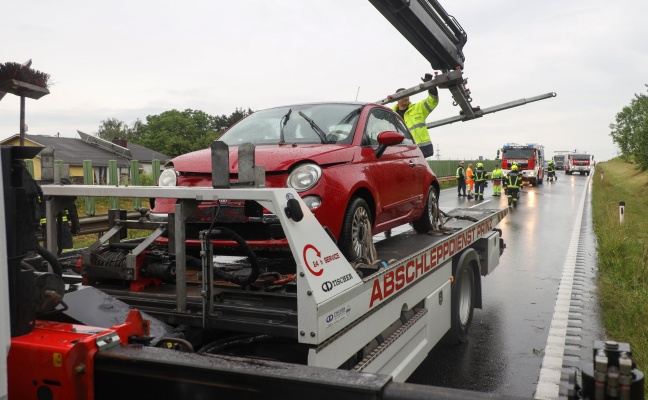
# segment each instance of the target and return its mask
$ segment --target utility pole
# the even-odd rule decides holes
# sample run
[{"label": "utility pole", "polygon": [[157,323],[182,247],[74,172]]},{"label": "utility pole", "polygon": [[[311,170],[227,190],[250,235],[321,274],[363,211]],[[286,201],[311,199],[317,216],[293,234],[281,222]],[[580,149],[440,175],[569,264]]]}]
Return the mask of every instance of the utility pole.
[{"label": "utility pole", "polygon": [[437,160],[438,161],[439,161],[441,157],[440,148],[439,144],[437,144],[436,156]]}]

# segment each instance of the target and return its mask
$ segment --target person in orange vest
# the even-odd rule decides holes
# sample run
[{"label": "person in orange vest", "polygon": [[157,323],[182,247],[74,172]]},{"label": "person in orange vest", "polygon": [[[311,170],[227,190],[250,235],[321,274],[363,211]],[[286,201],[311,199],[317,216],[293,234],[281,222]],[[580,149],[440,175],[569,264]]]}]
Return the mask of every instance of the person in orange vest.
[{"label": "person in orange vest", "polygon": [[474,185],[474,177],[473,168],[472,170],[473,165],[472,163],[468,163],[468,167],[466,170],[466,176],[467,192],[468,190],[467,197],[469,199],[473,199],[472,192]]}]

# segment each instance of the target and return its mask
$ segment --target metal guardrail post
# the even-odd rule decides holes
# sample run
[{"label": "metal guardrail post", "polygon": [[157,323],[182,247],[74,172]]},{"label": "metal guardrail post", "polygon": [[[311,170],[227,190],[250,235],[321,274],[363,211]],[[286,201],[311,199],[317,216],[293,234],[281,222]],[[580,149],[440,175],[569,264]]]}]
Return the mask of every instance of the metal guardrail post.
[{"label": "metal guardrail post", "polygon": [[[84,160],[83,163],[84,185],[94,185],[94,180],[92,164],[91,160]],[[94,197],[85,196],[85,203],[86,215],[91,216],[95,216],[95,201]]]},{"label": "metal guardrail post", "polygon": [[[119,177],[117,167],[117,160],[109,160],[109,185],[115,186],[119,187]],[[114,209],[119,209],[119,198],[115,197],[110,197],[110,207]]]},{"label": "metal guardrail post", "polygon": [[[130,185],[136,186],[140,186],[139,171],[139,164],[138,160],[131,160],[130,165]],[[142,207],[142,198],[133,198],[133,204],[135,211]]]},{"label": "metal guardrail post", "polygon": [[160,169],[160,160],[154,159],[152,161],[152,176],[154,185],[157,184],[160,174],[161,174]]}]

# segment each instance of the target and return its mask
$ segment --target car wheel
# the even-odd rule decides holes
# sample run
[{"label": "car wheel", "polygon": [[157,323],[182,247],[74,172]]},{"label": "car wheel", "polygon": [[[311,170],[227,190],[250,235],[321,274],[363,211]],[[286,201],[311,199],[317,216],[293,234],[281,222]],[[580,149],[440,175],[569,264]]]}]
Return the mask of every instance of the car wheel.
[{"label": "car wheel", "polygon": [[437,193],[434,187],[430,186],[428,193],[425,209],[420,218],[412,223],[413,228],[419,233],[427,233],[431,230],[435,230],[440,228],[440,214],[438,206],[438,198]]},{"label": "car wheel", "polygon": [[364,199],[357,197],[353,197],[348,205],[345,215],[339,240],[338,241],[338,246],[349,262],[361,260],[369,255],[370,248],[373,244],[372,239],[372,219],[369,207]]}]

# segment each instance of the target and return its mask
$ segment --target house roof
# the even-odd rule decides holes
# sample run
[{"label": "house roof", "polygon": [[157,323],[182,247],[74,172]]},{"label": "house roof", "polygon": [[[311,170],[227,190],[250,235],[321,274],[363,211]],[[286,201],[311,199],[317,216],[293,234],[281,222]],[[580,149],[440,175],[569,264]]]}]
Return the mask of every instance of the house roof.
[{"label": "house roof", "polygon": [[[55,159],[62,160],[65,164],[74,165],[82,165],[84,160],[91,160],[93,166],[108,166],[109,160],[116,160],[119,166],[128,166],[131,160],[137,160],[141,163],[150,163],[154,159],[158,159],[163,164],[172,157],[133,143],[128,143],[128,148],[131,154],[131,158],[110,151],[102,148],[78,138],[38,135],[29,135],[25,134],[25,139],[30,141],[37,145],[45,147],[52,146],[55,151]],[[1,142],[8,143],[19,135],[15,135]]]}]

